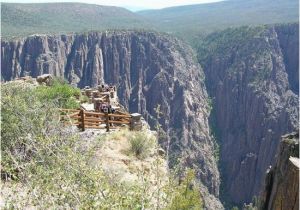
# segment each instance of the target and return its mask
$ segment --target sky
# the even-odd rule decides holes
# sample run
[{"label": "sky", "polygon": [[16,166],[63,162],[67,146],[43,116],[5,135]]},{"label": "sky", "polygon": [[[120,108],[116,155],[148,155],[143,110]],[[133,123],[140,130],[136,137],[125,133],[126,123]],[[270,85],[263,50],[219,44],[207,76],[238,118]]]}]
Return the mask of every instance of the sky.
[{"label": "sky", "polygon": [[60,0],[7,0],[0,0],[0,2],[21,3],[33,3],[54,2],[78,2],[94,4],[115,6],[124,7],[132,11],[134,11],[146,9],[159,9],[167,7],[185,5],[208,3],[222,1],[220,0]]}]

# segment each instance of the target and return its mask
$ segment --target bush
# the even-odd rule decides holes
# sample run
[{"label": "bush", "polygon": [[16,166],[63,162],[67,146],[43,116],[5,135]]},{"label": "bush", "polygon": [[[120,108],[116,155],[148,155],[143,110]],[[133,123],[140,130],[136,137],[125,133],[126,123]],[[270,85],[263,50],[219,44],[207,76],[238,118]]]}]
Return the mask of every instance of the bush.
[{"label": "bush", "polygon": [[[139,175],[142,181],[128,182],[120,182],[116,175],[106,173],[98,166],[91,164],[99,145],[98,141],[93,144],[83,144],[74,130],[63,126],[59,121],[57,101],[49,100],[46,104],[33,85],[24,86],[19,84],[10,83],[2,85],[1,89],[2,97],[1,104],[2,110],[1,127],[1,135],[2,173],[12,178],[15,182],[10,181],[10,196],[4,193],[5,209],[23,209],[29,206],[40,209],[150,209],[155,205],[162,209],[171,206],[167,209],[185,209],[189,207],[193,208],[201,204],[199,192],[197,187],[189,188],[193,180],[193,176],[188,174],[187,178],[178,186],[171,178],[170,184],[162,190],[161,177],[157,172],[155,184],[152,177],[147,178],[145,174]],[[130,139],[130,150],[140,158],[146,156],[156,144],[153,136],[147,135],[143,132],[134,132],[122,131],[113,138],[121,138],[121,134]],[[150,185],[157,190],[157,200],[153,198],[153,193],[150,189]]]},{"label": "bush", "polygon": [[133,134],[130,138],[129,140],[130,144],[130,152],[134,154],[137,157],[142,159],[146,157],[149,153],[151,148],[155,147],[154,146],[154,143],[155,141],[152,136],[149,136],[143,132],[133,132]]},{"label": "bush", "polygon": [[203,209],[201,197],[199,187],[196,182],[195,173],[193,170],[190,169],[186,171],[186,175],[184,179],[178,184],[180,185],[174,185],[174,186],[170,188],[175,190],[171,194],[170,192],[171,198],[167,198],[171,201],[169,205],[166,209],[173,210],[198,210]]},{"label": "bush", "polygon": [[90,100],[88,96],[84,95],[81,95],[80,98],[80,103],[86,103],[90,101],[88,100]]},{"label": "bush", "polygon": [[54,156],[48,159],[47,164],[36,164],[32,165],[32,171],[34,175],[31,179],[30,184],[30,189],[32,189],[32,193],[30,193],[30,198],[34,204],[45,209],[53,208],[53,210],[62,206],[67,209],[138,209],[140,206],[140,200],[143,193],[140,186],[136,185],[127,185],[116,180],[114,176],[106,173],[99,167],[93,167],[90,163],[92,157],[95,151],[93,147],[89,148],[84,155],[75,149],[75,147],[65,146],[67,147],[61,147],[59,152]]},{"label": "bush", "polygon": [[59,131],[59,125],[57,113],[55,110],[55,104],[50,102],[46,104],[42,103],[37,96],[34,86],[15,83],[9,83],[1,86],[1,92],[2,97],[1,104],[1,129],[1,135],[2,139],[1,143],[2,161],[2,172],[4,172],[12,178],[17,178],[17,174],[22,171],[30,160],[36,156],[38,148],[43,144],[42,139],[48,138],[49,132]]},{"label": "bush", "polygon": [[[8,180],[14,179],[21,188],[25,195],[21,200],[18,196],[5,197],[6,209],[25,209],[23,207],[34,206],[40,209],[137,209],[141,208],[141,202],[143,194],[142,187],[136,184],[130,185],[118,182],[111,174],[105,174],[102,169],[91,165],[91,158],[94,157],[95,145],[91,145],[83,150],[75,132],[68,128],[61,125],[57,113],[57,104],[49,99],[49,103],[44,103],[39,94],[34,86],[23,86],[19,84],[9,83],[2,86],[1,90],[2,96],[1,104],[2,110],[1,127],[2,143],[1,147],[2,161],[2,172]],[[10,190],[18,192],[19,187]]]},{"label": "bush", "polygon": [[80,103],[78,102],[76,98],[80,98],[80,89],[73,87],[60,79],[56,78],[55,78],[52,85],[50,86],[41,86],[37,87],[37,95],[41,101],[46,103],[56,101],[58,106],[61,108],[66,108],[75,109],[80,107]]}]

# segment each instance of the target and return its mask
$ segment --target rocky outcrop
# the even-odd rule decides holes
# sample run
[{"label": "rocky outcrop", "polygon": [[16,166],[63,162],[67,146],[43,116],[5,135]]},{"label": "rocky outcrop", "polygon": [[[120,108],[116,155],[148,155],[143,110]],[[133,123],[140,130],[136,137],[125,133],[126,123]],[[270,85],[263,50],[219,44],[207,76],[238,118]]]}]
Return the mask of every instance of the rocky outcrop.
[{"label": "rocky outcrop", "polygon": [[291,90],[296,94],[299,95],[299,36],[299,26],[296,24],[289,24],[287,25],[280,25],[275,27],[275,31],[276,31],[281,49],[283,56],[286,69],[287,73],[288,73],[288,77]]},{"label": "rocky outcrop", "polygon": [[[153,129],[159,121],[166,137],[162,139],[161,145],[168,150],[169,161],[171,166],[180,163],[183,167],[187,166],[196,169],[197,176],[203,184],[204,202],[208,209],[223,209],[218,200],[220,180],[214,154],[214,146],[210,134],[208,122],[209,110],[206,90],[204,84],[204,75],[202,70],[195,60],[195,56],[190,48],[177,40],[164,35],[148,32],[120,32],[93,33],[78,35],[48,36],[33,36],[20,40],[8,42],[2,41],[1,54],[2,52],[1,69],[2,79],[9,80],[20,76],[29,75],[35,77],[41,74],[48,73],[57,76],[63,76],[71,83],[83,87],[87,85],[95,86],[104,82],[116,85],[120,102],[131,112],[140,112]],[[153,110],[160,105],[160,114]]]},{"label": "rocky outcrop", "polygon": [[236,205],[251,202],[253,196],[258,195],[262,185],[266,169],[274,163],[276,152],[278,148],[280,136],[294,130],[298,125],[298,97],[296,93],[295,85],[298,81],[298,77],[294,76],[298,70],[299,63],[297,46],[289,47],[298,41],[298,24],[270,27],[245,27],[230,29],[208,36],[199,49],[199,59],[205,71],[207,88],[213,102],[213,114],[211,119],[215,133],[220,144],[220,161],[224,199]]},{"label": "rocky outcrop", "polygon": [[299,154],[299,133],[293,133],[288,135],[283,136],[280,146],[279,152],[277,158],[276,164],[267,172],[265,183],[265,189],[262,194],[260,206],[259,208],[262,210],[299,210],[299,169],[300,165]]}]

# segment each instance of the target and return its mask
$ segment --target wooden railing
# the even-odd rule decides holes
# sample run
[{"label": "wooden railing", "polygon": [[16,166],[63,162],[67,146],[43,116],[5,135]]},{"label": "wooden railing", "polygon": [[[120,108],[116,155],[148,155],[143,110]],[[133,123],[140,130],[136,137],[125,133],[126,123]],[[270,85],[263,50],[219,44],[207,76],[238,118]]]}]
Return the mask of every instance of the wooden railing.
[{"label": "wooden railing", "polygon": [[119,112],[111,114],[106,113],[90,112],[86,111],[82,109],[78,110],[72,109],[61,109],[61,121],[65,124],[70,124],[75,125],[79,127],[84,131],[86,128],[105,129],[105,127],[108,132],[111,128],[115,128],[116,126],[121,124],[132,125],[132,119],[131,115]]}]

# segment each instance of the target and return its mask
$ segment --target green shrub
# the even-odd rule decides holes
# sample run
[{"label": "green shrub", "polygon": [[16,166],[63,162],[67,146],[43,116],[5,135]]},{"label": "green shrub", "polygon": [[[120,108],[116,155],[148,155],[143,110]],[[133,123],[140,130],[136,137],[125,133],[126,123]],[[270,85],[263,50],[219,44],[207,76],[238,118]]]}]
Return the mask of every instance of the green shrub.
[{"label": "green shrub", "polygon": [[[104,172],[101,167],[91,164],[99,145],[99,140],[92,144],[87,144],[83,147],[78,135],[72,130],[67,127],[63,127],[59,121],[57,109],[57,101],[48,99],[48,104],[41,98],[35,86],[10,83],[1,86],[2,97],[1,102],[2,113],[1,120],[1,137],[2,173],[12,178],[15,182],[9,181],[12,195],[5,197],[5,209],[23,209],[29,206],[41,209],[150,209],[154,206],[170,209],[199,209],[201,202],[198,187],[189,188],[194,181],[194,174],[188,173],[185,180],[179,185],[170,177],[170,184],[162,188],[161,177],[157,171],[155,186],[151,177],[147,178],[145,174],[139,175],[139,181],[129,182],[120,182],[117,176],[111,173]],[[119,134],[112,137],[121,139],[120,134],[130,139],[130,150],[140,158],[145,157],[155,146],[155,140],[152,135],[147,135],[143,132],[133,132],[123,131]],[[149,189],[150,185],[156,189],[157,198],[153,198],[153,192]]]},{"label": "green shrub", "polygon": [[150,149],[154,147],[154,141],[155,141],[152,136],[149,136],[143,132],[134,132],[132,136],[131,136],[129,140],[130,144],[130,152],[134,154],[137,157],[142,159],[146,157],[149,154],[150,150]]},{"label": "green shrub", "polygon": [[55,155],[47,160],[47,164],[32,164],[32,174],[34,174],[30,182],[30,189],[36,193],[30,193],[30,198],[35,205],[48,209],[49,208],[58,208],[61,206],[72,209],[138,209],[140,206],[140,201],[143,193],[140,186],[136,185],[128,185],[121,183],[112,175],[106,174],[101,168],[91,166],[90,161],[95,151],[92,147],[88,149],[87,153],[82,154],[74,148],[76,147],[63,146]]},{"label": "green shrub", "polygon": [[80,103],[75,99],[80,97],[80,89],[73,87],[60,79],[55,78],[51,86],[41,86],[37,87],[37,94],[41,101],[46,103],[52,101],[58,102],[57,103],[60,108],[66,108],[75,109],[80,107]]},{"label": "green shrub", "polygon": [[89,102],[89,97],[85,95],[81,95],[80,98],[80,103],[84,103]]},{"label": "green shrub", "polygon": [[[58,119],[57,112],[57,104],[50,100],[46,103],[40,98],[34,86],[23,86],[19,84],[9,83],[1,87],[2,98],[1,103],[2,112],[1,123],[1,137],[2,173],[13,179],[20,185],[25,195],[21,200],[18,196],[5,197],[6,209],[23,209],[27,206],[34,206],[41,209],[140,209],[143,192],[142,187],[137,184],[129,185],[119,182],[110,174],[104,173],[102,169],[90,164],[95,152],[94,144],[83,150],[80,146],[80,142],[75,132],[61,125]],[[11,189],[12,192],[16,191],[20,188]]]},{"label": "green shrub", "polygon": [[17,178],[17,175],[33,157],[35,157],[37,149],[42,143],[40,140],[47,137],[49,132],[53,131],[55,126],[60,127],[56,119],[58,118],[54,103],[49,102],[46,104],[42,103],[37,96],[34,86],[15,83],[9,83],[1,86],[1,93],[2,97],[1,102],[1,133],[2,171],[9,175],[13,178]]},{"label": "green shrub", "polygon": [[175,189],[171,195],[170,201],[171,201],[169,205],[166,209],[173,210],[199,210],[203,209],[201,197],[199,187],[196,182],[195,174],[194,170],[190,169],[186,171],[186,175],[184,179],[176,186],[176,185],[171,188]]}]

